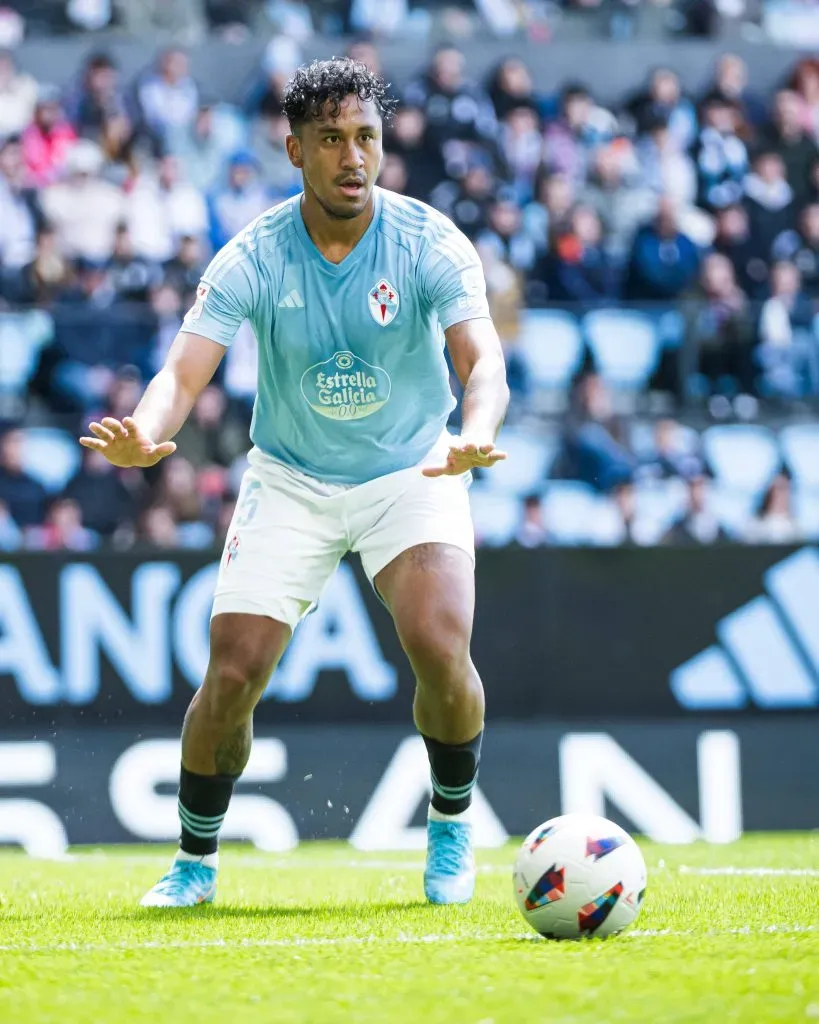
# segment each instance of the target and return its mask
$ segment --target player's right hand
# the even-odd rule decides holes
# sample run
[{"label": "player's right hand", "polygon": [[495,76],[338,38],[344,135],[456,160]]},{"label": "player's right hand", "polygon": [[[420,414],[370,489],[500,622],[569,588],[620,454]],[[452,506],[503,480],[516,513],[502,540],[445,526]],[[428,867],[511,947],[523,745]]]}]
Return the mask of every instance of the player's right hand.
[{"label": "player's right hand", "polygon": [[144,468],[152,466],[175,451],[177,445],[171,441],[155,444],[141,429],[132,417],[125,417],[121,422],[113,417],[105,417],[100,423],[93,421],[88,426],[94,437],[83,436],[78,439],[82,446],[101,452],[109,462],[116,466],[125,468],[132,467]]}]

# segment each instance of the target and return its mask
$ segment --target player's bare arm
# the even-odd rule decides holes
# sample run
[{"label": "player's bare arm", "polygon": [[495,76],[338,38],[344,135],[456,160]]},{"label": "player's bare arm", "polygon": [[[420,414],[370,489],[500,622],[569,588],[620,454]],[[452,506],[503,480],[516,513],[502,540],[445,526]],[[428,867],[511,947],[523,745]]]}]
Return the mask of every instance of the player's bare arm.
[{"label": "player's bare arm", "polygon": [[112,464],[122,467],[149,467],[176,451],[176,445],[170,440],[185,422],[198,396],[211,380],[225,352],[224,346],[202,336],[183,331],[178,334],[170,349],[164,366],[149,384],[132,417],[124,417],[122,421],[107,416],[100,422],[91,422],[88,427],[94,436],[84,436],[79,439],[81,445],[100,451]]},{"label": "player's bare arm", "polygon": [[476,467],[488,467],[506,458],[506,454],[495,447],[495,441],[508,406],[509,396],[503,352],[495,327],[489,318],[478,318],[452,325],[444,334],[455,371],[464,389],[462,404],[462,427],[460,436],[450,450],[444,465],[427,467],[422,472],[427,476],[457,475]]}]

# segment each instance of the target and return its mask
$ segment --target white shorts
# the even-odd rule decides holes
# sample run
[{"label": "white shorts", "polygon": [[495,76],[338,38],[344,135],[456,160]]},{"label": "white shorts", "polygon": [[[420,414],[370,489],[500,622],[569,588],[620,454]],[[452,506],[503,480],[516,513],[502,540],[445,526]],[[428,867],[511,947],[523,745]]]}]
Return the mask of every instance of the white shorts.
[{"label": "white shorts", "polygon": [[319,599],[320,593],[346,552],[357,552],[370,581],[402,551],[425,542],[447,543],[462,549],[474,560],[474,537],[468,495],[471,474],[428,478],[421,473],[421,466],[442,461],[448,451],[449,435],[445,433],[422,464],[357,485],[326,484],[276,461],[254,447],[248,454],[249,467],[245,472],[223,552],[215,592],[212,615],[234,612],[268,616],[294,627]]}]

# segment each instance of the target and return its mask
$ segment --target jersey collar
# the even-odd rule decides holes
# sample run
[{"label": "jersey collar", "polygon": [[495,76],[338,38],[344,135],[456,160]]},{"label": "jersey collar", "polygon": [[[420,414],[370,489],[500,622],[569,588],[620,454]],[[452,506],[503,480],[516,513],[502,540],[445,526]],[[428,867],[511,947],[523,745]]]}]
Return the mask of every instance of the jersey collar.
[{"label": "jersey collar", "polygon": [[329,261],[321,252],[312,240],[305,226],[301,211],[301,193],[293,198],[293,218],[297,233],[304,247],[323,270],[331,274],[340,274],[346,272],[350,267],[358,262],[366,250],[366,243],[376,230],[380,217],[382,205],[382,190],[376,185],[373,189],[373,216],[364,233],[347,256],[338,264]]}]

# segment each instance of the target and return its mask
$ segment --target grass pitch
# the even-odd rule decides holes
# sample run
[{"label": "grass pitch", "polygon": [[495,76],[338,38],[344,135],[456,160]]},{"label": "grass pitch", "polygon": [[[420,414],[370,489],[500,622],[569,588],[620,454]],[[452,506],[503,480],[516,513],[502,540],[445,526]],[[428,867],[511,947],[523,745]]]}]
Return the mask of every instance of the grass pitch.
[{"label": "grass pitch", "polygon": [[143,1021],[155,1024],[272,1022],[468,1024],[670,1022],[793,1022],[819,1020],[819,834],[751,836],[727,847],[644,845],[650,880],[643,911],[630,931],[609,940],[554,944],[528,932],[512,901],[511,868],[516,846],[479,854],[480,873],[475,901],[467,907],[432,908],[423,903],[420,855],[364,855],[343,844],[311,844],[287,856],[261,855],[243,848],[224,847],[219,892],[215,906],[168,912],[139,909],[136,902],[167,866],[172,851],[148,847],[83,852],[67,862],[34,861],[10,850],[0,854],[0,1020],[5,1024],[60,1024]]}]

